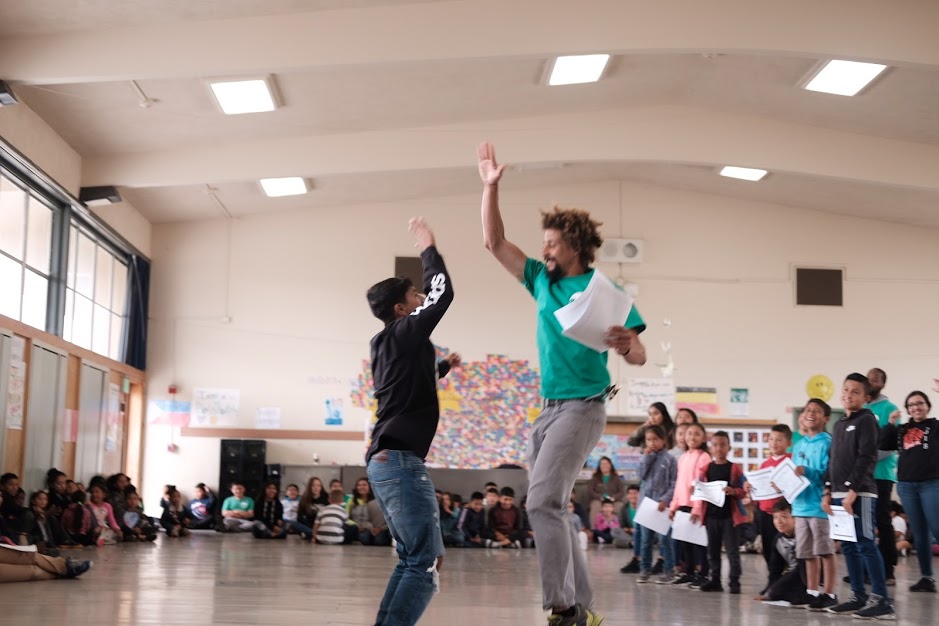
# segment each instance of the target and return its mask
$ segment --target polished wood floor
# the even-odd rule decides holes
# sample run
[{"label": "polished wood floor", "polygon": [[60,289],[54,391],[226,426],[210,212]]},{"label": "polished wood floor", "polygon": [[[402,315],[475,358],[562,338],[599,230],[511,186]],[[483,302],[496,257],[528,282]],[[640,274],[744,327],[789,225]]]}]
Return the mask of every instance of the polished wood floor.
[{"label": "polished wood floor", "polygon": [[[391,548],[311,546],[292,536],[286,541],[258,541],[246,535],[222,535],[206,531],[189,539],[169,540],[162,535],[155,544],[117,545],[72,554],[95,560],[94,568],[81,579],[0,585],[0,624],[74,626],[81,624],[174,624],[369,625],[395,561]],[[607,616],[603,626],[631,624],[730,624],[763,625],[851,623],[827,615],[765,606],[750,599],[762,583],[765,570],[760,556],[744,555],[743,595],[709,594],[655,585],[635,585],[635,576],[622,575],[619,571],[632,552],[605,546],[591,548],[587,555],[597,591],[597,608]],[[420,623],[437,626],[543,624],[536,554],[531,550],[449,550],[442,572],[442,591],[434,599]],[[899,623],[934,624],[938,597],[932,594],[911,594],[905,589],[919,578],[915,558],[901,558],[895,592]],[[839,583],[838,592],[847,596],[847,585]]]}]

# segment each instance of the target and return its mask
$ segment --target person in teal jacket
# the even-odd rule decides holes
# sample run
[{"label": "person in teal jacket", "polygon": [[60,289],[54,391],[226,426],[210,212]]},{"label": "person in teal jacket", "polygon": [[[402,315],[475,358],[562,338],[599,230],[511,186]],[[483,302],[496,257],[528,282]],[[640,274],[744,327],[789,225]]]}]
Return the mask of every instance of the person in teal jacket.
[{"label": "person in teal jacket", "polygon": [[[793,447],[792,461],[796,466],[796,472],[811,482],[792,502],[792,514],[796,519],[796,557],[805,561],[807,595],[797,606],[806,606],[815,611],[822,611],[838,603],[834,591],[836,576],[836,565],[834,544],[830,537],[829,518],[822,508],[822,499],[824,488],[824,475],[828,467],[832,437],[825,429],[831,414],[831,406],[819,399],[810,399],[799,418],[799,426],[804,435]],[[821,572],[824,568],[824,594],[820,588]]]},{"label": "person in teal jacket", "polygon": [[[874,476],[878,491],[877,508],[877,531],[879,537],[891,537],[893,531],[890,507],[894,486],[897,482],[898,453],[894,451],[879,451]],[[872,368],[867,375],[871,389],[871,400],[864,406],[872,411],[878,420],[878,426],[882,429],[889,423],[892,415],[899,415],[899,408],[882,393],[887,381],[887,374],[881,368]],[[894,569],[897,563],[897,553],[894,541],[878,541],[878,547],[883,557],[888,585],[895,581]]]}]

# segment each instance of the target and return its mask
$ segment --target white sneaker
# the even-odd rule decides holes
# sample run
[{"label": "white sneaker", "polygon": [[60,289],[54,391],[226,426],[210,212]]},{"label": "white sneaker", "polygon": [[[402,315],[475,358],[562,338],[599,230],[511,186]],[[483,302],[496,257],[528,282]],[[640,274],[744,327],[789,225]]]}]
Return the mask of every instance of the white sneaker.
[{"label": "white sneaker", "polygon": [[581,550],[587,551],[588,547],[588,539],[585,533],[581,532],[578,535],[578,542]]}]

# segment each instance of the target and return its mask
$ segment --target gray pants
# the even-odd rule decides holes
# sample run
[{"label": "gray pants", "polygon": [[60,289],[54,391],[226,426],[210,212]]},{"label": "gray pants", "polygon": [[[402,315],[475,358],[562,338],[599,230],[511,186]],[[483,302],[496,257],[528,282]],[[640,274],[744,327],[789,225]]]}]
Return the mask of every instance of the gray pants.
[{"label": "gray pants", "polygon": [[543,587],[543,609],[565,608],[578,604],[590,609],[593,601],[593,590],[590,583],[583,552],[579,549],[575,528],[568,522],[567,507],[575,482],[589,455],[597,445],[605,427],[606,413],[603,403],[573,400],[554,405],[546,406],[535,422],[530,435],[528,450],[529,462],[529,481],[527,510],[535,537]]},{"label": "gray pants", "polygon": [[223,523],[226,530],[233,532],[245,532],[250,531],[254,528],[255,520],[233,518],[224,518]]}]

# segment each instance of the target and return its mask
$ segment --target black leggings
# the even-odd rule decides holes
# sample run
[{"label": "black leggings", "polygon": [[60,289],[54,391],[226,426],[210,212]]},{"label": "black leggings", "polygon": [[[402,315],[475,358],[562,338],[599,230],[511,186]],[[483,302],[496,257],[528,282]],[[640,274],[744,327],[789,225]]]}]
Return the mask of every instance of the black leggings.
[{"label": "black leggings", "polygon": [[[693,574],[697,570],[703,576],[708,576],[709,572],[708,554],[707,547],[685,542],[678,542],[681,556],[681,560],[685,563],[687,568],[686,573]],[[680,511],[690,513],[692,509],[690,507],[679,507]]]}]

